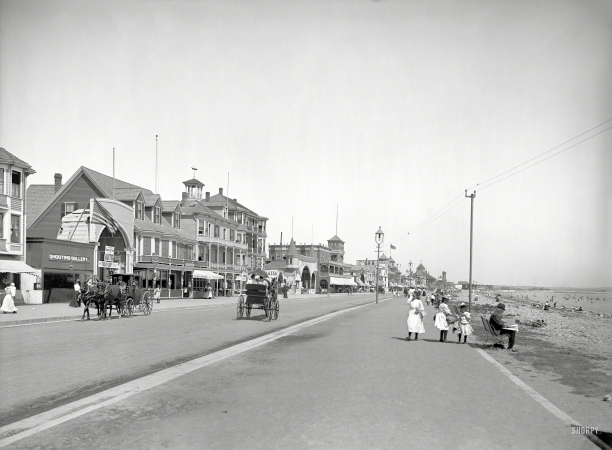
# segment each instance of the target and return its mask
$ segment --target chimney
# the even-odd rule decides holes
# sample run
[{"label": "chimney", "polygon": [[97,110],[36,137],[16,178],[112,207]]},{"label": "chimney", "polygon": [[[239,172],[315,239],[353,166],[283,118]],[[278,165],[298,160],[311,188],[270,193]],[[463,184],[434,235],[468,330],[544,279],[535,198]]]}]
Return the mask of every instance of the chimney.
[{"label": "chimney", "polygon": [[62,175],[59,173],[55,173],[54,177],[55,181],[55,193],[58,192],[62,185]]},{"label": "chimney", "polygon": [[186,206],[186,201],[188,197],[188,193],[186,192],[182,192],[181,206]]},{"label": "chimney", "polygon": [[220,187],[219,190],[219,195],[223,195],[223,188]]},{"label": "chimney", "polygon": [[205,198],[207,202],[210,198],[210,192],[206,192],[206,198]]},{"label": "chimney", "polygon": [[237,203],[237,199],[235,198],[232,200]]}]

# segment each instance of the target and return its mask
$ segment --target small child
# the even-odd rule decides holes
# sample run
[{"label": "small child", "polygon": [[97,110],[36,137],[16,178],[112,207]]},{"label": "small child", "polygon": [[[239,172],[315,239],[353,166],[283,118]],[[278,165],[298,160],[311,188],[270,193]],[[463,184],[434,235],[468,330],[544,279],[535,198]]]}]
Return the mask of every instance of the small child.
[{"label": "small child", "polygon": [[158,284],[154,290],[154,299],[158,302],[156,303],[160,303],[160,298],[161,290],[159,286]]},{"label": "small child", "polygon": [[458,320],[458,344],[461,343],[462,334],[464,339],[463,341],[464,345],[467,341],[467,337],[474,332],[470,324],[471,315],[466,309],[466,304],[462,302],[459,306],[460,312]]}]

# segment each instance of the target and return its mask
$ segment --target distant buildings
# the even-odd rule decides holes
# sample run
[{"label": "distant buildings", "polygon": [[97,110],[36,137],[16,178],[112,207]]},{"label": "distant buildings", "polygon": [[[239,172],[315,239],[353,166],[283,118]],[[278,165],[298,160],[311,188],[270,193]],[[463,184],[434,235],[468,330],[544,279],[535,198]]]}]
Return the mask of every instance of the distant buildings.
[{"label": "distant buildings", "polygon": [[69,301],[74,280],[94,275],[103,280],[113,272],[134,273],[143,288],[161,287],[163,296],[176,297],[190,294],[204,285],[193,280],[208,279],[217,295],[231,295],[239,290],[241,275],[248,270],[262,267],[265,256],[266,219],[233,200],[223,197],[221,188],[218,196],[202,198],[203,183],[194,178],[183,183],[185,189],[180,200],[165,200],[148,189],[111,177],[82,166],[62,186],[62,176],[56,173],[53,185],[33,185],[28,188],[29,195],[26,209],[29,215],[28,230],[28,259],[34,267],[41,269],[40,302]]}]

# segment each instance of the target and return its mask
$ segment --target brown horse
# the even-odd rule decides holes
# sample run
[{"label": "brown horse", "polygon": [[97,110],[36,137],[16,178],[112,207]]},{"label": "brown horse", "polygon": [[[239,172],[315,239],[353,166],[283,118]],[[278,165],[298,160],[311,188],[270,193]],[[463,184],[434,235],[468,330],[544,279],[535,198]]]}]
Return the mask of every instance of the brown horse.
[{"label": "brown horse", "polygon": [[82,315],[81,321],[85,321],[85,316],[87,316],[87,320],[90,320],[89,306],[96,306],[98,319],[100,319],[102,314],[104,304],[104,300],[103,296],[106,286],[105,284],[97,282],[95,286],[87,286],[87,290],[85,292],[81,292],[80,299],[84,306],[83,317]]},{"label": "brown horse", "polygon": [[104,299],[103,314],[103,318],[106,319],[106,310],[108,307],[108,318],[111,318],[113,304],[120,318],[122,317],[122,295],[121,288],[116,285],[112,285],[108,284],[106,288],[103,295]]}]

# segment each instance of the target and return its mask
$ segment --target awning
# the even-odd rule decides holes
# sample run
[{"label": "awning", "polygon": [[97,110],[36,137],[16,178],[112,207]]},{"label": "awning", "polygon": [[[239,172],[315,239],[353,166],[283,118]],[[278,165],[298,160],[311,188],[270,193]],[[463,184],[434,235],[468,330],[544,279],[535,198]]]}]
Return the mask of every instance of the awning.
[{"label": "awning", "polygon": [[330,277],[330,285],[338,285],[353,286],[357,286],[357,283],[356,283],[351,279],[344,278]]},{"label": "awning", "polygon": [[199,270],[195,269],[193,273],[193,278],[217,279],[223,279],[224,277],[213,272],[204,270]]},{"label": "awning", "polygon": [[6,272],[11,273],[28,273],[33,274],[40,275],[40,269],[35,269],[24,263],[20,261],[0,260],[0,273]]},{"label": "awning", "polygon": [[365,286],[365,283],[363,282],[359,279],[356,280],[356,281],[359,286]]}]

